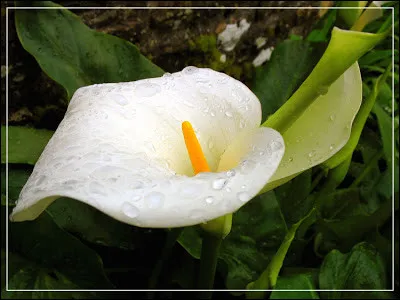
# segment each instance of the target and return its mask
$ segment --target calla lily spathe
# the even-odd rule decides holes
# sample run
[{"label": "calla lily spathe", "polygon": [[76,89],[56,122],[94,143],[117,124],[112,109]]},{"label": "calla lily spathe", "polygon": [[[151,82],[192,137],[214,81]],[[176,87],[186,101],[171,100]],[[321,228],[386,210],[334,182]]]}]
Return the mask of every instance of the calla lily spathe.
[{"label": "calla lily spathe", "polygon": [[[70,197],[86,203],[122,222],[143,227],[173,227],[188,226],[205,222],[235,211],[245,204],[263,188],[276,170],[283,156],[285,148],[282,136],[273,129],[261,127],[261,108],[259,100],[244,84],[224,74],[208,69],[188,67],[182,71],[156,78],[133,82],[100,84],[84,87],[77,90],[72,98],[65,116],[35,166],[34,170],[20,194],[19,200],[11,216],[12,221],[21,221],[34,219],[58,197]],[[194,174],[181,131],[181,123],[187,120],[192,124],[212,172]]]}]

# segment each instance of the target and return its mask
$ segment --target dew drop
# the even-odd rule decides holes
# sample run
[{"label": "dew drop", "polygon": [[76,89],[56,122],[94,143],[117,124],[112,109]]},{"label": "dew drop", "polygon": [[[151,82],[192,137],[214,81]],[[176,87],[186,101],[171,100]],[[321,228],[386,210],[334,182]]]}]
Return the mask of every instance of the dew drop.
[{"label": "dew drop", "polygon": [[293,161],[293,157],[289,157],[288,162],[292,162]]},{"label": "dew drop", "polygon": [[192,74],[197,72],[197,68],[193,66],[189,66],[185,68],[182,71],[183,73],[188,74]]},{"label": "dew drop", "polygon": [[232,177],[236,175],[236,174],[235,170],[230,170],[226,172],[226,174],[228,177]]},{"label": "dew drop", "polygon": [[311,158],[315,156],[316,152],[314,149],[313,151],[312,151],[308,153],[308,157]]},{"label": "dew drop", "polygon": [[227,184],[228,180],[224,178],[217,178],[219,179],[215,179],[212,183],[212,185],[213,189],[218,190],[222,189],[226,184]]},{"label": "dew drop", "polygon": [[131,198],[132,201],[135,202],[139,201],[142,197],[143,196],[137,195],[133,195]]},{"label": "dew drop", "polygon": [[262,156],[266,153],[264,151],[260,151],[259,154],[261,156]]},{"label": "dew drop", "polygon": [[272,141],[271,144],[271,149],[272,151],[276,151],[280,150],[283,146],[281,142],[277,141]]},{"label": "dew drop", "polygon": [[234,115],[229,111],[226,111],[225,114],[225,115],[230,118]]},{"label": "dew drop", "polygon": [[157,84],[147,83],[141,83],[136,87],[135,92],[138,96],[145,97],[149,97],[153,96],[157,94],[161,91],[161,87]]},{"label": "dew drop", "polygon": [[329,121],[334,121],[336,117],[333,113],[332,115],[330,115],[329,119],[331,120]]},{"label": "dew drop", "polygon": [[335,145],[333,144],[331,144],[329,148],[331,150],[333,150]]},{"label": "dew drop", "polygon": [[210,114],[213,118],[215,116],[215,112],[214,111],[210,111]]},{"label": "dew drop", "polygon": [[139,209],[135,206],[127,202],[124,202],[122,206],[122,212],[127,216],[130,218],[134,218],[138,217],[139,213],[140,213]]},{"label": "dew drop", "polygon": [[43,175],[39,177],[36,182],[36,185],[40,185],[46,180],[46,176],[44,175]]},{"label": "dew drop", "polygon": [[249,173],[255,168],[256,164],[256,163],[251,160],[244,160],[240,165],[240,169],[243,174],[247,174]]},{"label": "dew drop", "polygon": [[249,200],[250,198],[249,194],[246,192],[239,192],[237,195],[237,197],[240,201],[245,202]]},{"label": "dew drop", "polygon": [[103,186],[100,183],[96,182],[91,182],[89,185],[89,190],[91,193],[105,196],[107,195],[105,191]]},{"label": "dew drop", "polygon": [[210,138],[208,142],[208,147],[210,150],[214,148],[214,144],[212,138]]},{"label": "dew drop", "polygon": [[199,210],[194,210],[189,213],[189,218],[192,219],[198,219],[202,218],[203,214],[204,214],[203,211]]},{"label": "dew drop", "polygon": [[192,103],[186,100],[182,102],[184,103],[182,104],[184,104],[189,107],[193,108],[194,106]]},{"label": "dew drop", "polygon": [[246,185],[242,185],[241,187],[242,189],[246,189],[248,187]]},{"label": "dew drop", "polygon": [[239,124],[239,126],[242,130],[246,125],[245,123],[242,119]]},{"label": "dew drop", "polygon": [[162,193],[158,192],[150,192],[145,198],[146,203],[148,207],[152,209],[156,209],[162,207],[164,203],[165,197]]},{"label": "dew drop", "polygon": [[128,100],[122,95],[117,94],[112,96],[115,102],[120,105],[123,106],[127,105],[128,104]]},{"label": "dew drop", "polygon": [[215,201],[214,197],[210,196],[205,198],[205,202],[208,204],[213,204]]}]

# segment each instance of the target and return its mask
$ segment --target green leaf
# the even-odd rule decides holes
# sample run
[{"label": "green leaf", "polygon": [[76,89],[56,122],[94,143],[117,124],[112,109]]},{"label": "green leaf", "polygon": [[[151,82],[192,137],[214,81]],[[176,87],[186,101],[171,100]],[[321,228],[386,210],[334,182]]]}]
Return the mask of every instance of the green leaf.
[{"label": "green leaf", "polygon": [[140,243],[140,238],[135,236],[134,227],[120,222],[104,214],[98,210],[86,204],[76,200],[67,198],[60,198],[51,204],[46,210],[50,215],[58,226],[69,232],[73,233],[85,240],[94,243],[110,247],[116,247],[124,249],[135,249],[135,243]]},{"label": "green leaf", "polygon": [[100,257],[92,250],[86,246],[76,238],[58,227],[47,213],[42,213],[36,220],[17,223],[9,223],[9,249],[45,267],[56,270],[74,284],[82,288],[88,289],[111,288],[113,287],[105,275]]},{"label": "green leaf", "polygon": [[305,216],[310,210],[312,208],[313,202],[311,197],[308,197],[311,191],[311,170],[308,170],[293,179],[289,182],[277,188],[275,191],[281,210],[285,220],[288,225],[292,225],[297,222]]},{"label": "green leaf", "polygon": [[[64,292],[51,291],[54,290],[75,290],[80,288],[74,284],[62,274],[53,269],[43,267],[31,261],[25,259],[15,253],[9,252],[8,255],[8,273],[9,277],[8,284],[8,288],[12,290],[49,290],[47,291],[31,291],[27,292],[19,291],[6,291],[5,286],[2,286],[2,299],[70,299],[92,299],[96,296],[94,292],[76,292],[72,291]],[[6,262],[5,264],[6,255],[4,249],[1,250],[2,268],[2,274],[5,274]]]},{"label": "green leaf", "polygon": [[[265,270],[256,281],[250,283],[247,287],[248,290],[264,290],[275,287],[277,280],[279,274],[289,248],[295,236],[297,230],[302,223],[309,217],[313,214],[314,210],[313,208],[309,213],[295,224],[291,226],[290,230],[287,233],[282,243]],[[256,299],[260,298],[266,295],[266,291],[260,291],[256,293],[247,293],[247,298]]]},{"label": "green leaf", "polygon": [[[24,163],[34,165],[40,156],[54,132],[49,130],[15,126],[8,126],[8,163]],[[1,163],[6,163],[6,126],[1,126],[1,134],[2,138],[1,147]]]},{"label": "green leaf", "polygon": [[270,61],[264,66],[256,68],[255,78],[252,85],[252,90],[260,100],[262,107],[263,121],[270,115],[274,113],[292,94],[300,85],[311,71],[318,61],[322,54],[319,48],[306,41],[298,40],[286,40],[278,45],[272,53]]},{"label": "green leaf", "polygon": [[[378,209],[371,214],[370,214],[364,209],[364,205],[359,203],[359,198],[352,198],[348,193],[352,193],[352,190],[334,192],[333,194],[342,193],[341,197],[337,196],[331,200],[330,209],[323,212],[323,213],[327,218],[321,219],[317,221],[317,231],[322,232],[325,241],[329,241],[335,248],[347,251],[355,244],[362,241],[368,233],[374,231],[385,223],[392,216],[392,201],[389,199],[382,203]],[[332,200],[336,200],[338,202],[336,206],[332,205]]]},{"label": "green leaf", "polygon": [[[278,277],[278,279],[274,289],[270,295],[269,299],[319,299],[318,293],[315,291],[316,287],[311,274],[297,274],[297,275]],[[286,290],[284,289],[291,290],[309,290],[307,291],[275,291],[278,290]]]},{"label": "green leaf", "polygon": [[[29,177],[32,171],[32,169],[30,166],[21,168],[20,166],[9,164],[8,167],[8,206],[14,206],[15,202],[18,198],[22,188],[25,184]],[[6,170],[5,165],[1,164],[1,187],[2,205],[6,205]]]},{"label": "green leaf", "polygon": [[[332,250],[325,258],[320,269],[319,282],[320,289],[327,289],[331,290],[342,289],[372,289],[387,289],[386,272],[383,260],[375,248],[366,243],[361,243],[354,246],[349,253],[343,254],[336,250]],[[337,292],[323,292],[323,298],[334,299],[364,299],[371,299],[371,293],[358,291],[357,293],[351,292],[335,291]],[[375,292],[375,298],[379,293]]]},{"label": "green leaf", "polygon": [[382,108],[379,104],[375,103],[374,108],[373,106],[373,111],[377,118],[379,127],[379,131],[381,136],[383,147],[383,148],[388,165],[391,165],[392,159],[392,148],[393,144],[392,135],[392,122],[391,118]]},{"label": "green leaf", "polygon": [[[269,192],[253,199],[233,215],[232,229],[230,234],[223,240],[220,251],[219,258],[221,263],[218,266],[219,271],[225,274],[225,282],[228,289],[244,289],[248,283],[256,279],[266,267],[280,245],[283,238],[287,230],[284,220],[275,196],[273,192]],[[201,237],[200,232],[193,227],[189,227],[184,229],[178,241],[193,257],[199,258],[201,250]]]},{"label": "green leaf", "polygon": [[44,72],[51,78],[60,84],[67,90],[69,99],[78,88],[96,83],[119,82],[135,81],[141,79],[161,76],[163,71],[144,57],[134,45],[129,42],[114,36],[95,31],[87,27],[76,15],[60,6],[49,1],[35,1],[31,5],[42,7],[59,7],[63,9],[40,9],[28,10],[20,9],[15,12],[17,34],[23,47],[35,57]]},{"label": "green leaf", "polygon": [[319,20],[315,27],[308,35],[306,39],[307,41],[312,42],[326,42],[329,40],[329,36],[333,27],[335,23],[337,14],[337,10],[335,9],[329,9],[327,13],[326,12],[323,18]]},{"label": "green leaf", "polygon": [[361,15],[364,8],[367,5],[368,1],[340,1],[340,7],[343,8],[351,7],[353,9],[339,9],[338,15],[347,25],[349,27],[353,26],[353,25]]}]

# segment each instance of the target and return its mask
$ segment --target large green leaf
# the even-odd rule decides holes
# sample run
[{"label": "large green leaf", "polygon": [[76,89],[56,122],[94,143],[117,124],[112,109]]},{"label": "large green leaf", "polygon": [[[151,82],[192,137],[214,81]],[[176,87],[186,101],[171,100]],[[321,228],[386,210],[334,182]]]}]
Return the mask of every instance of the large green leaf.
[{"label": "large green leaf", "polygon": [[[233,220],[231,233],[223,240],[220,251],[219,257],[221,264],[219,264],[219,270],[226,274],[225,279],[227,289],[244,289],[248,283],[256,279],[267,266],[276,251],[279,247],[287,229],[275,196],[273,192],[270,192],[253,199],[233,215]],[[199,258],[201,250],[201,237],[199,232],[194,227],[184,229],[178,241],[193,257]]]},{"label": "large green leaf", "polygon": [[35,57],[44,72],[67,90],[69,99],[79,87],[99,83],[133,81],[146,78],[161,76],[163,71],[144,57],[134,45],[129,42],[113,36],[92,30],[85,25],[76,15],[60,6],[49,1],[34,1],[31,6],[44,7],[58,7],[62,9],[20,9],[16,11],[16,27],[19,38],[24,48]]},{"label": "large green leaf", "polygon": [[[300,226],[314,211],[313,208],[309,213],[297,222],[298,223],[293,224],[287,233],[279,248],[264,271],[256,281],[250,283],[247,287],[247,289],[252,290],[266,290],[275,287],[278,277],[282,267],[289,248],[291,246],[292,242],[295,237],[297,230]],[[259,291],[257,292],[247,293],[248,298],[254,299],[261,298],[266,295],[266,291]]]},{"label": "large green leaf", "polygon": [[45,267],[56,270],[74,284],[82,288],[90,289],[111,288],[113,287],[105,275],[100,257],[92,250],[86,246],[76,238],[60,228],[56,224],[47,213],[42,213],[36,220],[27,222],[15,223],[9,223],[9,249]]},{"label": "large green leaf", "polygon": [[[336,250],[332,250],[325,258],[320,269],[319,280],[320,289],[335,290],[346,289],[373,290],[375,289],[380,290],[388,288],[384,263],[381,257],[375,248],[366,243],[360,243],[353,247],[349,253],[343,254]],[[351,292],[334,291],[323,293],[323,298],[334,299],[364,299],[379,298],[383,295],[376,292],[373,294],[371,293],[358,291],[357,293]]]},{"label": "large green leaf", "polygon": [[357,190],[347,189],[349,190],[336,191],[326,197],[326,202],[322,208],[323,219],[318,220],[317,225],[317,230],[323,233],[324,240],[330,241],[330,244],[335,245],[335,248],[347,251],[355,244],[362,241],[368,233],[372,232],[381,226],[391,217],[392,211],[392,202],[390,198],[384,201],[376,211],[371,214],[367,212],[364,205],[360,203]]},{"label": "large green leaf", "polygon": [[[49,130],[26,127],[14,126],[8,126],[8,163],[18,163],[35,164],[54,132]],[[1,163],[5,163],[7,151],[6,147],[7,139],[6,133],[7,129],[6,126],[1,126],[1,134],[2,138],[1,147]]]},{"label": "large green leaf", "polygon": [[[8,206],[14,206],[15,202],[18,198],[22,188],[25,184],[31,174],[32,168],[28,167],[22,167],[10,164],[8,166]],[[2,205],[6,205],[6,170],[5,165],[1,164],[1,195]]]},{"label": "large green leaf", "polygon": [[318,61],[322,54],[319,48],[308,42],[301,40],[286,40],[278,45],[273,52],[270,60],[266,65],[256,68],[256,71],[252,86],[252,90],[259,99],[262,105],[262,109],[263,121],[270,115],[274,113],[292,94],[300,85],[311,71]]},{"label": "large green leaf", "polygon": [[135,248],[135,243],[140,243],[140,237],[137,233],[135,236],[135,227],[122,223],[104,214],[98,210],[88,205],[76,200],[67,198],[59,198],[46,209],[58,226],[77,235],[81,238],[90,242],[111,247],[116,247],[124,249],[131,249]]},{"label": "large green leaf", "polygon": [[[58,292],[53,290],[75,290],[80,288],[74,284],[62,274],[53,269],[49,268],[43,267],[31,261],[25,259],[15,253],[9,252],[8,255],[8,289],[13,291],[6,291],[5,286],[2,286],[1,298],[4,299],[85,299],[92,299],[96,297],[95,292],[76,292],[72,291],[64,292]],[[6,253],[2,248],[1,252],[2,268],[2,274],[5,274],[6,262]],[[15,291],[17,290],[34,290],[32,291]],[[38,291],[40,290],[48,290],[46,291]]]},{"label": "large green leaf", "polygon": [[278,201],[286,222],[289,226],[297,222],[305,216],[311,209],[313,205],[312,197],[308,197],[311,192],[311,184],[312,174],[311,170],[308,170],[293,179],[287,183],[277,188],[275,191]]},{"label": "large green leaf", "polygon": [[[278,277],[278,279],[274,289],[270,295],[269,299],[319,299],[318,293],[315,291],[316,287],[311,274],[297,274],[297,275]],[[275,291],[277,290],[309,290],[307,291]]]}]

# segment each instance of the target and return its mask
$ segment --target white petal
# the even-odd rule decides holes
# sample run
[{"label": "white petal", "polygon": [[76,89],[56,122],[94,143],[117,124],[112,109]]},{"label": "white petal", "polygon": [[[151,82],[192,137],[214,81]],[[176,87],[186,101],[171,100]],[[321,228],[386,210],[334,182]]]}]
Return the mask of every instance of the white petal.
[{"label": "white petal", "polygon": [[[143,227],[170,227],[191,225],[206,221],[236,210],[259,191],[276,169],[284,151],[283,142],[279,134],[271,129],[263,128],[257,129],[261,120],[261,110],[259,101],[247,87],[227,75],[210,70],[190,67],[180,72],[157,78],[128,83],[94,85],[79,89],[72,99],[65,117],[42,154],[20,196],[19,201],[11,217],[15,222],[36,218],[56,197],[63,196],[77,199],[88,204],[121,221]],[[192,177],[187,176],[193,173],[181,131],[181,123],[185,120],[190,120],[196,131],[212,170],[234,167],[233,161],[252,160],[244,166],[237,166],[236,175],[230,178],[226,173],[205,173]],[[252,144],[257,151],[247,151]],[[277,141],[282,146],[275,149]],[[257,134],[250,134],[255,129]]]},{"label": "white petal", "polygon": [[243,132],[226,150],[221,159],[218,173],[201,173],[191,177],[184,175],[171,174],[169,170],[160,168],[156,162],[140,156],[123,159],[114,159],[107,165],[89,162],[84,165],[80,171],[70,172],[71,168],[63,167],[67,172],[56,172],[52,174],[35,169],[21,195],[12,217],[15,222],[34,218],[58,196],[74,198],[93,206],[116,219],[129,224],[144,227],[172,227],[187,226],[205,222],[235,211],[256,195],[274,173],[284,153],[284,143],[279,133],[269,128],[258,128],[250,132]]}]

